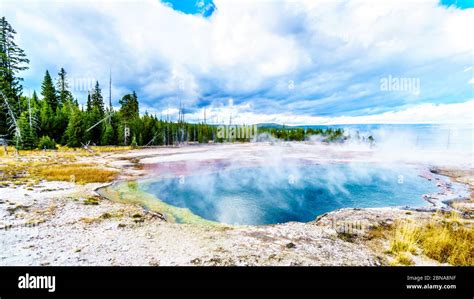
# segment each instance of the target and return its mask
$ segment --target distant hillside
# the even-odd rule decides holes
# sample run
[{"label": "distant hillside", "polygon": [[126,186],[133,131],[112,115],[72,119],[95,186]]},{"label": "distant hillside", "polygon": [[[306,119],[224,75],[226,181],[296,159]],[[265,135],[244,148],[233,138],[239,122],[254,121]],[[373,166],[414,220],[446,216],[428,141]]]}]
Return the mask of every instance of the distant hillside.
[{"label": "distant hillside", "polygon": [[257,127],[260,128],[282,128],[283,126],[283,125],[275,123],[261,123],[257,124]]}]

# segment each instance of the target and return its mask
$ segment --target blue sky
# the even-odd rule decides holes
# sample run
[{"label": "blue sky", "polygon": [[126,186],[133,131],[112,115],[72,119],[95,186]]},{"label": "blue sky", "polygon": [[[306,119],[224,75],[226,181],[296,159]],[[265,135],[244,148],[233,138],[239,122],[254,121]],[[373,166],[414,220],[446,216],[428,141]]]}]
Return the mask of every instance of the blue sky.
[{"label": "blue sky", "polygon": [[402,1],[322,1],[305,0],[297,1],[205,0],[201,1],[156,0],[92,1],[69,0],[66,5],[59,1],[2,1],[2,11],[18,33],[18,44],[24,48],[31,61],[29,70],[23,73],[26,94],[39,89],[45,70],[55,75],[62,66],[69,74],[71,88],[80,103],[84,103],[88,87],[97,79],[106,90],[110,70],[113,77],[112,97],[114,106],[125,93],[135,90],[141,102],[142,111],[175,117],[180,101],[184,107],[187,121],[197,121],[202,118],[205,108],[208,121],[223,122],[231,118],[240,123],[273,122],[292,124],[354,123],[387,122],[398,123],[473,122],[474,96],[473,43],[471,30],[474,26],[474,10],[470,1],[426,0]]},{"label": "blue sky", "polygon": [[[474,8],[474,1],[470,0],[441,0],[440,3],[445,6],[454,6],[458,8],[463,9]],[[194,2],[193,0],[192,2]]]},{"label": "blue sky", "polygon": [[202,17],[207,17],[211,16],[215,9],[215,6],[212,0],[163,0],[162,2],[169,5],[174,9],[181,12],[188,14],[196,14],[204,16]]}]

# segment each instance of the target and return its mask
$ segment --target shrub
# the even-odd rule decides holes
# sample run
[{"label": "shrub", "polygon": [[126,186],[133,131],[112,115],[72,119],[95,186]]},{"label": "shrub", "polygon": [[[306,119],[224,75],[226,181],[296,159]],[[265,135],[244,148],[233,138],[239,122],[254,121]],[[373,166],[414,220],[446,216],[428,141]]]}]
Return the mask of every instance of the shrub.
[{"label": "shrub", "polygon": [[138,146],[135,136],[134,136],[131,143],[131,147],[134,149]]},{"label": "shrub", "polygon": [[474,229],[467,224],[463,223],[463,221],[456,212],[453,212],[445,215],[436,214],[430,221],[420,223],[400,222],[395,225],[393,234],[390,243],[390,252],[396,255],[398,260],[403,264],[403,259],[398,258],[401,253],[407,253],[416,254],[418,249],[427,256],[441,263],[448,263],[452,265],[465,266],[474,266]]},{"label": "shrub", "polygon": [[393,265],[404,265],[409,266],[414,264],[413,260],[408,253],[404,252],[398,252],[394,261],[392,264]]},{"label": "shrub", "polygon": [[38,143],[38,148],[41,149],[57,149],[56,142],[48,136],[45,136],[41,137]]}]

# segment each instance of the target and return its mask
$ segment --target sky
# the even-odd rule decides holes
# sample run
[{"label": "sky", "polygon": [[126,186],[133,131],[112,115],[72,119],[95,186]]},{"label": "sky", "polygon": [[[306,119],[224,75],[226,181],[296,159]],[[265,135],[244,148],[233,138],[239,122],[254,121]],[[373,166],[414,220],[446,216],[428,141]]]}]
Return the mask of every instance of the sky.
[{"label": "sky", "polygon": [[455,0],[351,0],[300,0],[207,0],[189,1],[167,0],[72,0],[66,1],[1,0],[0,10],[17,32],[17,42],[25,51],[30,61],[30,69],[22,73],[26,96],[39,89],[46,69],[55,77],[62,66],[68,73],[70,88],[80,103],[85,103],[87,92],[98,79],[108,103],[110,73],[112,77],[112,103],[117,108],[120,97],[135,90],[139,98],[141,111],[175,119],[181,104],[188,122],[202,121],[205,114],[207,123],[278,123],[290,125],[365,123],[474,123],[474,39],[471,32],[474,27],[473,1]]}]

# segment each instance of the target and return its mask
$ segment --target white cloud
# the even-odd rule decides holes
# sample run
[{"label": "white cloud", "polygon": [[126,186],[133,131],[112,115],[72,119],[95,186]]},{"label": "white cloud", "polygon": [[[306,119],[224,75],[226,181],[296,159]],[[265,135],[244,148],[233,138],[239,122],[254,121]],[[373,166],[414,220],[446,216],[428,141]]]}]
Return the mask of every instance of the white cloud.
[{"label": "white cloud", "polygon": [[[209,109],[206,112],[208,122],[216,124],[229,124],[230,119],[235,124],[276,123],[288,125],[326,125],[349,124],[455,124],[474,124],[474,99],[463,103],[451,104],[424,104],[418,105],[398,111],[364,116],[313,117],[288,113],[274,114],[267,114],[263,115],[252,112],[249,106],[238,106]],[[204,113],[202,109],[197,112],[186,116],[189,120],[198,121],[202,120]]]},{"label": "white cloud", "polygon": [[[45,69],[49,68],[52,74],[64,66],[72,77],[95,77],[105,86],[108,81],[108,70],[112,69],[114,80],[114,93],[135,90],[147,111],[160,111],[169,107],[178,107],[180,101],[188,108],[197,108],[202,101],[209,104],[209,109],[220,107],[230,96],[240,105],[249,105],[253,109],[245,113],[280,122],[286,122],[285,112],[295,121],[306,122],[339,116],[341,121],[358,114],[364,120],[374,119],[384,111],[397,111],[408,105],[461,102],[472,95],[472,89],[464,82],[473,80],[467,71],[458,72],[472,63],[473,40],[469,28],[474,28],[474,10],[461,10],[439,6],[437,0],[397,1],[356,0],[352,1],[279,1],[215,0],[217,11],[208,19],[198,16],[182,14],[156,0],[87,1],[71,0],[67,2],[18,0],[20,1],[2,1],[2,10],[21,36],[21,42],[31,61],[31,70],[25,73],[25,83],[38,87]],[[420,78],[421,88],[419,97],[411,97],[403,93],[384,93],[379,90],[378,81],[388,75]],[[431,115],[415,115],[420,119],[433,120]],[[394,112],[389,117],[401,120],[402,116]],[[289,90],[288,83],[291,79],[296,87]]]}]

